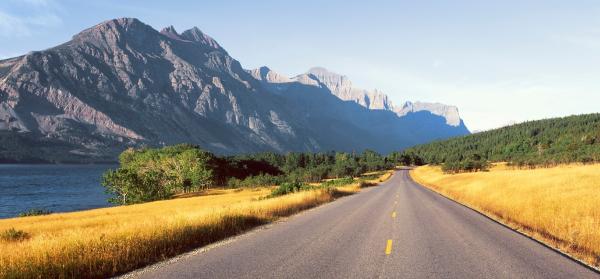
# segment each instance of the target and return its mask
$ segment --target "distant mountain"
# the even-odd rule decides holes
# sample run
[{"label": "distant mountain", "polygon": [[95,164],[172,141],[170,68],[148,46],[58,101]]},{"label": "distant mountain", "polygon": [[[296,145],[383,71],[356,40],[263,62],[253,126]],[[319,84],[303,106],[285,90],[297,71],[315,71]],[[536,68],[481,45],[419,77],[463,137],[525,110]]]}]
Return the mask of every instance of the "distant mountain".
[{"label": "distant mountain", "polygon": [[395,106],[384,93],[376,89],[372,90],[367,90],[354,87],[348,77],[331,72],[324,68],[320,67],[311,68],[307,73],[291,78],[283,76],[275,72],[265,66],[260,68],[248,71],[253,77],[266,83],[268,88],[278,91],[285,91],[286,83],[299,82],[308,85],[326,87],[332,94],[345,101],[352,101],[362,106],[371,110],[388,110],[394,112],[400,117],[406,116],[409,113],[413,113],[423,111],[445,118],[448,125],[457,127],[462,126],[466,130],[459,114],[457,107],[438,103],[414,102],[407,101],[400,107]]},{"label": "distant mountain", "polygon": [[171,25],[159,32],[136,19],[122,18],[101,23],[75,35],[71,41],[50,49],[0,61],[0,162],[44,161],[49,162],[86,162],[113,161],[123,149],[132,146],[156,146],[186,142],[197,144],[208,150],[221,154],[264,151],[321,151],[332,150],[359,151],[369,148],[383,153],[434,140],[469,133],[460,119],[457,108],[440,104],[408,103],[399,108],[393,106],[387,96],[376,90],[371,91],[354,88],[346,77],[331,73],[321,68],[314,68],[299,76],[288,78],[265,68],[247,71],[214,40],[195,27],[179,34]]}]

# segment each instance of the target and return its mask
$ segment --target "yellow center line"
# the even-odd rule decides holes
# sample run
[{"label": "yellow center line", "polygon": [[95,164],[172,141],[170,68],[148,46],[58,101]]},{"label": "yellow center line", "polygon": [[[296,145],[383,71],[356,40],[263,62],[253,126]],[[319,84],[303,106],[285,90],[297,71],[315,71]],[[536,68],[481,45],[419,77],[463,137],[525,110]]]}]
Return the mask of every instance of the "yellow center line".
[{"label": "yellow center line", "polygon": [[392,218],[395,218],[396,217],[396,213],[395,210],[392,214]]},{"label": "yellow center line", "polygon": [[387,255],[391,254],[392,246],[392,241],[393,240],[389,239],[388,238],[386,247],[385,252],[386,256]]}]

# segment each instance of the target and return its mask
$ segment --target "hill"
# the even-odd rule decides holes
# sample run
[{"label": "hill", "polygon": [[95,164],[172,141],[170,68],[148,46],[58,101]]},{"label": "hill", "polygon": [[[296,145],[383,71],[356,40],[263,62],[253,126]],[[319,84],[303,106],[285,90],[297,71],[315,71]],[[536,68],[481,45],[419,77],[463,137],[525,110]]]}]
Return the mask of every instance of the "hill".
[{"label": "hill", "polygon": [[405,150],[405,155],[409,155],[430,164],[443,164],[447,170],[467,170],[489,162],[496,162],[505,161],[515,165],[524,166],[547,166],[565,163],[579,162],[583,163],[600,162],[600,114],[586,114],[527,122],[480,133],[450,139],[417,146]]}]

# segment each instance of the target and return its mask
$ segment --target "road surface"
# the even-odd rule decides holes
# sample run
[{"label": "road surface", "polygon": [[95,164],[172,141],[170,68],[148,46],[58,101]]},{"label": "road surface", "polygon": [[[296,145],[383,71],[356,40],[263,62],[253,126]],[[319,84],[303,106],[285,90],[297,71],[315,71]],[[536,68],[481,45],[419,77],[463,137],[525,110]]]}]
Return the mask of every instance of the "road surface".
[{"label": "road surface", "polygon": [[359,193],[294,216],[283,222],[240,238],[232,242],[160,267],[136,274],[143,278],[600,278],[599,274],[530,239],[508,229],[469,209],[457,204],[418,185],[410,179],[406,170],[400,170],[391,179],[377,187],[366,189]]}]

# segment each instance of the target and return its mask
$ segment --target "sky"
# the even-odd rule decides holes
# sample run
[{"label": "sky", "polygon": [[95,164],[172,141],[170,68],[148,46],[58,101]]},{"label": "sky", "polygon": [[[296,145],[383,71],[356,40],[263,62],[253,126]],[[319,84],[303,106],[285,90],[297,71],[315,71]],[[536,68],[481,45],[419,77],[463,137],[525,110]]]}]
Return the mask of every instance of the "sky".
[{"label": "sky", "polygon": [[439,102],[457,106],[469,130],[485,130],[523,121],[585,113],[600,112],[600,1],[538,1],[514,0],[494,1],[481,0],[429,1],[323,1],[303,0],[223,1],[59,0],[1,0],[0,5],[0,58],[13,57],[34,50],[41,50],[66,42],[76,33],[105,20],[121,17],[135,17],[159,30],[170,24],[180,31],[196,26],[214,38],[247,69],[266,66],[284,75],[293,76],[306,72],[311,67],[320,66],[349,77],[356,87],[382,90],[397,106],[409,101]]}]

